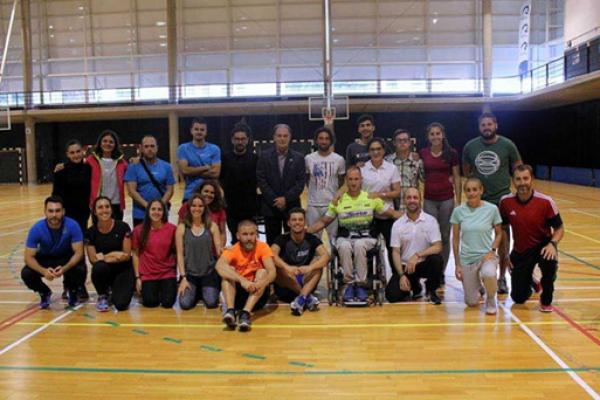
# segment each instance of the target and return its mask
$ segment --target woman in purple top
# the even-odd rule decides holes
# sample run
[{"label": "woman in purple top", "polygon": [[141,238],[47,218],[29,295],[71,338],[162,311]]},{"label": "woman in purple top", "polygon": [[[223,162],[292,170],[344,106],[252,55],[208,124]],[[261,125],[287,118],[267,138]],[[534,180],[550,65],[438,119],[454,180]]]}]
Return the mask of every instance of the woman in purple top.
[{"label": "woman in purple top", "polygon": [[[423,211],[435,217],[439,224],[441,233],[443,248],[442,254],[444,265],[444,270],[449,258],[450,246],[449,240],[451,225],[449,221],[454,207],[461,204],[461,185],[458,154],[450,145],[447,139],[444,126],[436,121],[426,127],[428,146],[420,150],[419,154],[422,159],[425,173],[424,196]],[[442,276],[442,284],[444,281],[444,276]]]}]

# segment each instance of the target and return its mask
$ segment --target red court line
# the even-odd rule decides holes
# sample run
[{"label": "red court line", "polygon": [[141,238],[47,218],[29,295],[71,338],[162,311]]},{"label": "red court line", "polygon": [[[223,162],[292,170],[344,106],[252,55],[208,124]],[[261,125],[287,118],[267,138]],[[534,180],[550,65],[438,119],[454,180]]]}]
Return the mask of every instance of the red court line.
[{"label": "red court line", "polygon": [[587,329],[582,326],[572,319],[559,308],[557,306],[553,306],[553,308],[560,317],[562,318],[581,333],[597,345],[600,346],[600,339],[594,335]]},{"label": "red court line", "polygon": [[0,322],[0,332],[12,326],[16,323],[22,320],[40,310],[38,305],[34,305],[4,320]]}]

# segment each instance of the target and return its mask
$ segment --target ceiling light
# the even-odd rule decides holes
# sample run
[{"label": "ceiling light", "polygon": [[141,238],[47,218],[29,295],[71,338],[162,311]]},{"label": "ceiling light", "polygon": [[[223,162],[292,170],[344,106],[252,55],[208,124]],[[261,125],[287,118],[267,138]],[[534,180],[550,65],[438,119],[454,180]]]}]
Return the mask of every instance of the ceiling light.
[{"label": "ceiling light", "polygon": [[157,21],[156,24],[156,26],[165,26],[166,24],[166,22],[162,21]]}]

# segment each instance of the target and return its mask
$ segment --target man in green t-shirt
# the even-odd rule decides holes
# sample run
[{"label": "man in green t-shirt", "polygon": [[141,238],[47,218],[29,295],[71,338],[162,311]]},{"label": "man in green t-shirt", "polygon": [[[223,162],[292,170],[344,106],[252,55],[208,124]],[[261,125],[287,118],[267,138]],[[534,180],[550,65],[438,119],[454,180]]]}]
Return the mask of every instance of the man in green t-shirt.
[{"label": "man in green t-shirt", "polygon": [[[484,113],[478,118],[480,136],[469,141],[463,149],[462,158],[464,176],[473,176],[479,178],[483,184],[484,188],[482,199],[498,206],[501,197],[510,193],[511,185],[511,175],[514,168],[523,163],[521,157],[515,144],[509,139],[497,134],[498,124],[495,115],[491,113]],[[509,242],[504,237],[499,250],[500,264],[500,276],[498,280],[498,294],[504,294],[508,293],[505,275],[507,266],[508,248]]]},{"label": "man in green t-shirt", "polygon": [[[338,222],[338,235],[335,242],[340,258],[346,287],[343,297],[344,302],[349,302],[356,299],[360,302],[366,302],[368,295],[366,290],[367,282],[367,260],[366,253],[377,245],[377,240],[373,232],[373,222],[375,214],[383,215],[396,219],[403,215],[392,208],[386,208],[382,199],[370,199],[367,192],[361,190],[362,184],[362,175],[359,167],[353,166],[346,171],[346,184],[348,189],[336,203],[330,203],[326,214],[308,228],[307,232],[314,233],[323,229],[337,218]],[[356,268],[356,275],[353,273]]]}]

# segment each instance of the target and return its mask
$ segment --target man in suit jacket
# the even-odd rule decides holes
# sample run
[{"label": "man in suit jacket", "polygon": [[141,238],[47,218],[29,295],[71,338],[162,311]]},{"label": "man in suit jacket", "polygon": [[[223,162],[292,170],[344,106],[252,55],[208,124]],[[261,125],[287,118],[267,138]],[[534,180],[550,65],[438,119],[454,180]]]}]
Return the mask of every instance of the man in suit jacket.
[{"label": "man in suit jacket", "polygon": [[300,196],[304,188],[305,180],[305,163],[303,155],[289,148],[292,135],[290,127],[284,124],[276,124],[273,129],[274,148],[262,152],[257,163],[257,182],[262,194],[262,200],[260,206],[261,213],[265,218],[265,225],[267,242],[270,246],[282,232],[289,229],[286,223],[288,211],[295,207],[300,207]]}]

